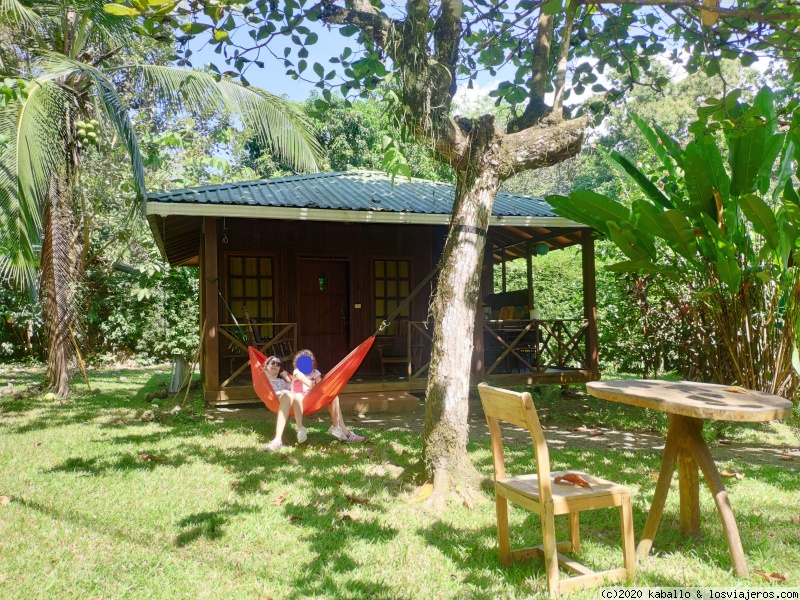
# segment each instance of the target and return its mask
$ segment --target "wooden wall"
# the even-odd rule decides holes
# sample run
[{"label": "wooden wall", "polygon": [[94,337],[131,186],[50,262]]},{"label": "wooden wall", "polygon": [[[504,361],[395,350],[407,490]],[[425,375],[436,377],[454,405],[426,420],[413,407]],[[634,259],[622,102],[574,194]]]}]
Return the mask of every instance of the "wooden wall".
[{"label": "wooden wall", "polygon": [[[275,322],[298,322],[297,273],[300,258],[344,259],[349,264],[349,343],[352,348],[374,332],[374,285],[372,276],[373,260],[378,258],[406,260],[411,262],[411,286],[412,290],[429,272],[440,258],[446,234],[446,227],[408,225],[357,224],[304,221],[216,218],[216,233],[220,291],[227,296],[226,283],[228,279],[228,255],[271,256],[273,260],[275,287]],[[411,320],[426,320],[430,290],[426,288],[417,295],[411,306]],[[380,365],[373,351],[363,367],[363,372],[380,372]],[[218,298],[219,322],[230,322],[229,312]]]}]

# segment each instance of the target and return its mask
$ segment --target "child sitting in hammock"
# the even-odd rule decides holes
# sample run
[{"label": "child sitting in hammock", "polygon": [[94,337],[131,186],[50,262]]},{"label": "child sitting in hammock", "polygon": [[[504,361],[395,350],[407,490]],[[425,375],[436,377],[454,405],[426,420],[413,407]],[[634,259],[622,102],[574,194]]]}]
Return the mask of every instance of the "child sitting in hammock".
[{"label": "child sitting in hammock", "polygon": [[[317,367],[317,363],[314,355],[308,348],[298,351],[294,358],[295,367],[292,378],[292,392],[296,397],[299,393],[303,398],[323,378]],[[344,422],[340,407],[339,397],[337,395],[329,404],[329,408],[332,424],[328,432],[339,440],[346,442],[363,442],[365,438],[348,429]],[[312,368],[311,373],[305,374],[298,368],[298,360],[302,357],[311,358]]]},{"label": "child sitting in hammock", "polygon": [[307,429],[302,425],[303,409],[302,405],[303,399],[302,394],[296,394],[291,391],[290,387],[292,380],[286,372],[281,369],[282,365],[281,359],[275,356],[271,356],[267,360],[264,367],[264,371],[280,402],[280,407],[277,412],[276,431],[275,437],[266,447],[266,451],[275,451],[283,446],[282,435],[288,420],[291,409],[294,408],[294,415],[297,427],[297,442],[303,444],[307,439]]}]

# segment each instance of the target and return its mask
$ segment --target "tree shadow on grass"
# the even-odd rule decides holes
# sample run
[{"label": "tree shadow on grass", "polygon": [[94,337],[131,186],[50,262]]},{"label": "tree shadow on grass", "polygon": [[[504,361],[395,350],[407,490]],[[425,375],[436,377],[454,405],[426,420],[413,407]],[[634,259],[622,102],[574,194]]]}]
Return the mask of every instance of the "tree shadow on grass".
[{"label": "tree shadow on grass", "polygon": [[209,540],[216,540],[224,537],[224,527],[234,515],[258,512],[258,508],[235,503],[233,504],[226,504],[218,510],[195,513],[184,517],[177,525],[179,529],[185,529],[176,536],[175,543],[176,547],[183,547],[201,538]]}]

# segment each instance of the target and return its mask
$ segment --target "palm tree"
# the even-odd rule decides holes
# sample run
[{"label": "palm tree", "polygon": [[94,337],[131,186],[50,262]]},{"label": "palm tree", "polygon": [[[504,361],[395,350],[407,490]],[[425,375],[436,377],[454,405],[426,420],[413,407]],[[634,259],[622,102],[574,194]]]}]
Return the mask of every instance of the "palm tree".
[{"label": "palm tree", "polygon": [[206,73],[167,66],[132,63],[120,65],[124,56],[136,56],[134,20],[104,13],[102,0],[0,0],[0,30],[15,31],[13,51],[0,53],[2,76],[19,78],[24,84],[12,86],[14,93],[0,107],[0,280],[14,280],[18,285],[38,285],[45,325],[47,344],[48,387],[61,397],[69,392],[67,363],[72,351],[70,335],[76,324],[74,305],[76,284],[83,274],[81,228],[79,224],[79,188],[82,159],[90,145],[96,145],[99,127],[111,131],[113,139],[123,144],[129,156],[137,201],[144,207],[145,181],[142,160],[128,109],[118,93],[113,79],[126,72],[136,91],[166,108],[226,111],[239,116],[246,127],[254,132],[261,143],[298,171],[316,171],[319,147],[301,112],[290,103],[267,92]]}]

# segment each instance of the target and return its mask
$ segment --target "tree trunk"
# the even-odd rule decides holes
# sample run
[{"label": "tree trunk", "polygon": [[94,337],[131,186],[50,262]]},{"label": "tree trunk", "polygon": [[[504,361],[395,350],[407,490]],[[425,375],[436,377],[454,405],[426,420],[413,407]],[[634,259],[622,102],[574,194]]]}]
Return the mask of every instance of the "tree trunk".
[{"label": "tree trunk", "polygon": [[41,272],[40,292],[47,345],[47,387],[59,397],[66,397],[69,392],[69,359],[72,353],[72,349],[69,330],[71,319],[74,296],[74,277],[73,219],[69,204],[71,186],[67,175],[63,174],[56,177],[51,185],[47,205],[44,212],[44,232],[40,266]]},{"label": "tree trunk", "polygon": [[426,414],[423,438],[423,454],[428,474],[433,480],[435,492],[439,497],[459,483],[466,488],[476,488],[482,477],[467,457],[469,388],[476,312],[479,298],[482,266],[487,232],[493,203],[500,184],[499,166],[492,163],[493,147],[486,149],[475,143],[483,154],[479,160],[474,160],[465,171],[459,171],[451,226],[441,261],[442,266],[431,311],[434,323],[432,357],[426,392]]}]

